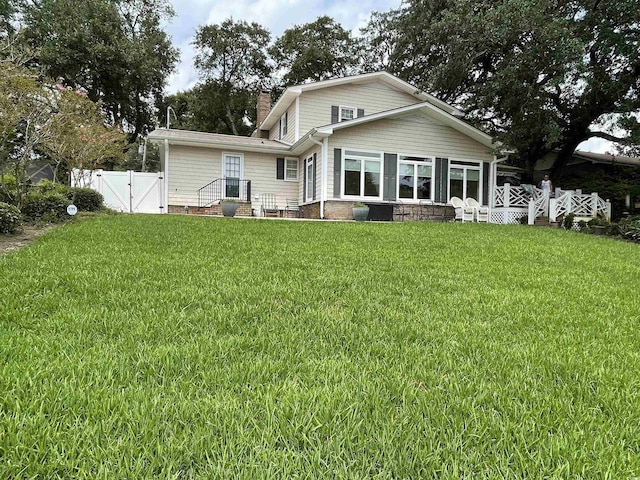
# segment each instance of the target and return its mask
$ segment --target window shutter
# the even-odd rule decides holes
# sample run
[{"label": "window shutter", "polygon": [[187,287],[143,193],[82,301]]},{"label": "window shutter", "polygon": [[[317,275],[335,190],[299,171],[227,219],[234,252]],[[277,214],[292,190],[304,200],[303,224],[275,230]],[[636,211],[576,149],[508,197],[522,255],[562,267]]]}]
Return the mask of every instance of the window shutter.
[{"label": "window shutter", "polygon": [[483,162],[483,192],[482,199],[483,197],[482,203],[485,205],[489,205],[489,193],[490,195],[489,188],[490,166],[489,162]]},{"label": "window shutter", "polygon": [[333,184],[334,190],[334,198],[338,199],[340,196],[341,171],[341,154],[342,150],[337,147],[334,151],[334,186]]},{"label": "window shutter", "polygon": [[448,201],[447,195],[448,179],[448,163],[449,163],[447,158],[435,158],[435,201],[443,203],[447,203]]},{"label": "window shutter", "polygon": [[285,135],[287,135],[288,131],[288,112],[289,111],[285,112],[284,122],[283,133]]},{"label": "window shutter", "polygon": [[283,180],[285,175],[285,159],[283,158],[277,158],[277,167],[276,178],[280,180]]},{"label": "window shutter", "polygon": [[313,169],[312,167],[313,175],[313,200],[316,200],[316,169],[317,159],[317,155],[315,152],[313,155]]},{"label": "window shutter", "polygon": [[334,124],[339,122],[339,107],[337,106],[332,106],[331,109],[331,123]]},{"label": "window shutter", "polygon": [[305,158],[303,161],[303,201],[306,201],[307,197],[307,191],[306,193],[307,185],[307,162]]},{"label": "window shutter", "polygon": [[384,171],[383,194],[383,200],[388,201],[396,201],[396,187],[397,165],[397,154],[392,154],[384,153]]},{"label": "window shutter", "polygon": [[362,109],[358,108],[357,111],[357,118],[363,117],[365,115],[364,110],[365,109]]}]

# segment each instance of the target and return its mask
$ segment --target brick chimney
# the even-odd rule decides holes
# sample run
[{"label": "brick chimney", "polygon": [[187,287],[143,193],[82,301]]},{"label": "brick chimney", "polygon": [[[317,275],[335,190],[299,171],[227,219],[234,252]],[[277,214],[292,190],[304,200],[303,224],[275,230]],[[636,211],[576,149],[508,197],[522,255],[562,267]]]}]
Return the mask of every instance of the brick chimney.
[{"label": "brick chimney", "polygon": [[271,109],[271,100],[270,91],[266,90],[262,90],[258,95],[257,106],[257,112],[256,127],[258,130],[258,136],[262,137],[260,130],[260,126],[268,115]]}]

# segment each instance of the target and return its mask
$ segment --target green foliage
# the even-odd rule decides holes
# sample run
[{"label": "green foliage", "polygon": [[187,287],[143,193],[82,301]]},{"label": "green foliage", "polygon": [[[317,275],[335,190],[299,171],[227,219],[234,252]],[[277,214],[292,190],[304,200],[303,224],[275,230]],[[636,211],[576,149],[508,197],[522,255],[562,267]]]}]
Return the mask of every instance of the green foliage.
[{"label": "green foliage", "polygon": [[102,209],[104,205],[103,206],[104,197],[98,192],[88,188],[74,188],[76,187],[68,189],[67,198],[77,207],[79,211],[86,212],[96,212]]},{"label": "green foliage", "polygon": [[43,194],[57,193],[67,195],[69,191],[69,187],[61,183],[52,181],[47,179],[42,179],[34,186]]},{"label": "green foliage", "polygon": [[567,230],[571,230],[573,228],[573,224],[575,216],[575,214],[571,213],[570,213],[564,217],[562,221],[562,227]]},{"label": "green foliage", "polygon": [[631,216],[620,220],[615,227],[613,234],[619,235],[623,238],[640,244],[640,216]]},{"label": "green foliage", "polygon": [[[88,219],[51,232],[32,245],[0,258],[0,272],[12,281],[0,283],[0,372],[2,451],[0,478],[555,478],[630,478],[640,471],[637,443],[640,420],[637,280],[640,276],[640,249],[635,245],[555,229],[444,223],[349,223],[232,221],[176,216],[123,215]],[[430,248],[398,248],[423,244],[428,237]]]},{"label": "green foliage", "polygon": [[332,18],[326,15],[317,18],[314,22],[302,25],[297,25],[285,31],[269,50],[270,54],[276,62],[277,69],[286,71],[283,78],[284,86],[300,84],[310,81],[319,81],[338,76],[343,76],[355,72],[360,64],[360,44],[352,37],[350,32],[346,30]]},{"label": "green foliage", "polygon": [[54,223],[66,219],[68,216],[66,212],[67,207],[70,203],[66,195],[55,192],[40,192],[36,190],[31,190],[25,197],[22,207],[22,214],[28,219],[34,221],[44,221]]},{"label": "green foliage", "polygon": [[63,77],[75,87],[85,87],[92,101],[101,100],[109,113],[112,123],[132,125],[131,139],[135,139],[151,122],[153,114],[153,103],[148,101],[159,96],[169,75],[173,70],[179,55],[162,26],[163,21],[170,20],[174,14],[169,2],[165,0],[135,0],[126,2],[106,0],[44,0],[46,1],[24,3],[22,9],[24,28],[20,34],[36,50],[36,60],[51,78]]},{"label": "green foliage", "polygon": [[19,209],[13,205],[4,202],[0,202],[0,234],[9,234],[17,232],[22,222],[21,214]]},{"label": "green foliage", "polygon": [[565,189],[581,189],[592,192],[597,192],[601,198],[610,199],[612,206],[612,214],[616,219],[622,216],[623,212],[629,211],[629,207],[625,204],[625,198],[629,194],[632,206],[636,201],[640,201],[640,167],[621,165],[587,164],[585,163],[565,171],[558,183]]},{"label": "green foliage", "polygon": [[18,184],[16,178],[12,175],[5,174],[0,176],[0,202],[15,204],[18,197]]},{"label": "green foliage", "polygon": [[639,52],[640,32],[637,27],[640,17],[637,0],[559,2],[551,0],[442,0],[434,1],[411,0],[404,2],[400,12],[386,20],[387,28],[376,26],[378,32],[396,32],[395,43],[390,62],[391,70],[420,88],[455,104],[467,113],[467,118],[481,126],[509,146],[517,148],[521,163],[531,171],[534,162],[550,151],[559,150],[552,177],[556,179],[578,144],[602,131],[615,131],[616,125],[631,129],[639,122],[631,113],[640,110],[640,98],[637,94],[640,77]]},{"label": "green foliage", "polygon": [[244,119],[250,110],[255,111],[255,93],[261,88],[267,86],[272,69],[268,59],[267,46],[270,42],[270,32],[257,24],[241,21],[235,22],[229,18],[219,25],[207,25],[199,27],[194,42],[196,53],[195,65],[205,82],[195,90],[197,99],[211,98],[204,107],[205,112],[214,113],[215,123],[221,122],[233,135],[239,135],[241,131],[250,133],[251,127],[243,129]]}]

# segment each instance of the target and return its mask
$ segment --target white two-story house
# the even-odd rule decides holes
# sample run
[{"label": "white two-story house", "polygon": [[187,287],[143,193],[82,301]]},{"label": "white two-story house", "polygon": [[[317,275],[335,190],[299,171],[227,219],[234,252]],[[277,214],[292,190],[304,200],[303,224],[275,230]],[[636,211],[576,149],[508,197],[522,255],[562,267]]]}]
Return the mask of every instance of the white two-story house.
[{"label": "white two-story house", "polygon": [[159,128],[150,134],[149,140],[160,144],[163,161],[165,204],[170,212],[196,211],[210,208],[224,198],[234,198],[241,203],[240,214],[259,214],[262,194],[275,194],[279,208],[284,209],[289,198],[297,200],[306,218],[352,219],[351,208],[356,201],[374,206],[401,204],[409,206],[430,202],[444,210],[451,197],[473,198],[488,206],[498,160],[494,153],[497,146],[490,136],[461,120],[461,112],[384,71],[289,87],[272,107],[268,92],[261,92],[258,101],[258,127],[252,138]]}]

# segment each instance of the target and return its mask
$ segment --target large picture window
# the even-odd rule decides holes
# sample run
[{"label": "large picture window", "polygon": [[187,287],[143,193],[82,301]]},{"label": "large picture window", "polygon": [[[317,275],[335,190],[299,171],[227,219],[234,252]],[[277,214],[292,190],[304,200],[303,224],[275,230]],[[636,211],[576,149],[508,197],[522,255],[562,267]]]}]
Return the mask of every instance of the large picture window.
[{"label": "large picture window", "polygon": [[480,201],[480,167],[475,165],[463,165],[451,164],[449,170],[449,198],[456,197],[463,199],[470,198]]},{"label": "large picture window", "polygon": [[428,157],[420,157],[400,155],[398,169],[398,196],[402,199],[412,200],[433,199],[433,159]]},{"label": "large picture window", "polygon": [[353,197],[363,197],[375,199],[381,199],[382,195],[381,185],[382,157],[380,153],[376,153],[345,150],[342,177],[344,182],[342,191],[344,196]]}]

